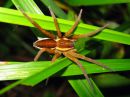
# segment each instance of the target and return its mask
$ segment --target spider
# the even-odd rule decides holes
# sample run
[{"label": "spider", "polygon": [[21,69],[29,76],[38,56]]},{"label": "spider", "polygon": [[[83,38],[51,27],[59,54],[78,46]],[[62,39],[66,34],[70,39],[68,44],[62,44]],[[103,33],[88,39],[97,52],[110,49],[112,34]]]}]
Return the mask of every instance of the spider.
[{"label": "spider", "polygon": [[57,58],[61,56],[61,54],[62,54],[69,59],[74,62],[79,66],[82,71],[84,75],[84,76],[91,86],[93,86],[92,83],[89,78],[86,71],[78,59],[81,59],[98,65],[103,67],[104,68],[111,70],[111,69],[102,63],[95,61],[95,60],[85,56],[77,53],[76,49],[74,47],[74,42],[78,40],[80,38],[84,38],[92,36],[96,34],[101,31],[109,25],[107,24],[100,28],[94,31],[90,32],[86,34],[76,35],[71,35],[73,31],[74,31],[78,24],[80,20],[82,12],[82,9],[81,9],[79,14],[77,18],[75,23],[74,24],[70,29],[69,31],[64,34],[66,35],[62,35],[62,34],[58,25],[58,23],[56,17],[51,9],[49,7],[50,13],[54,21],[55,26],[57,31],[57,36],[56,36],[53,34],[45,30],[30,17],[22,10],[20,8],[20,10],[25,17],[38,29],[45,35],[49,38],[44,38],[40,40],[38,40],[35,42],[33,44],[34,47],[39,49],[39,51],[36,56],[35,55],[34,61],[37,61],[39,57],[40,57],[42,53],[46,51],[47,52],[51,54],[55,54],[54,55],[51,62],[54,62]]}]

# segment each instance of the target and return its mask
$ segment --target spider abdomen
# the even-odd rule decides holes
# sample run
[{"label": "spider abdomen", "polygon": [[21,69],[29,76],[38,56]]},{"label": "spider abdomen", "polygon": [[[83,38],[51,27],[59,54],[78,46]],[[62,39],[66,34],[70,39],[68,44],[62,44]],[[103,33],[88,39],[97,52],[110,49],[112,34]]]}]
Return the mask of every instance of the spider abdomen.
[{"label": "spider abdomen", "polygon": [[56,46],[56,41],[53,39],[42,39],[44,40],[39,40],[35,42],[34,42],[33,46],[37,48],[55,48]]}]

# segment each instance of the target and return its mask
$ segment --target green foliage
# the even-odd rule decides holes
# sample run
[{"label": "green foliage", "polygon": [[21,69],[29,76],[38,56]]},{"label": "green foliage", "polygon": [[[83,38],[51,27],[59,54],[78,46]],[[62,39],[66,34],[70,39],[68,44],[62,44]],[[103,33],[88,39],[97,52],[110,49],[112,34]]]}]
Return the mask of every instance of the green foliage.
[{"label": "green foliage", "polygon": [[67,15],[66,14],[62,9],[57,6],[53,0],[41,0],[39,1],[43,2],[43,5],[44,3],[47,7],[51,7],[52,11],[59,17],[63,19],[67,19]]},{"label": "green foliage", "polygon": [[[21,84],[26,85],[33,86],[37,84],[43,80],[44,80],[49,77],[55,74],[56,73],[56,76],[66,76],[81,75],[82,73],[80,69],[75,65],[77,64],[72,64],[72,62],[66,58],[64,58],[57,61],[53,64],[52,65],[49,61],[39,62],[10,62],[6,63],[2,66],[0,66],[1,70],[0,69],[1,75],[0,74],[1,80],[11,80],[22,79],[1,90],[0,93],[1,94],[16,86],[17,85]],[[103,63],[107,64],[107,66],[108,66],[115,71],[119,71],[130,70],[130,64],[129,66],[130,60],[128,59],[113,59],[107,60],[103,59],[105,60],[98,60],[101,61]],[[85,69],[87,70],[88,74],[96,73],[111,72],[107,70],[94,64],[81,61]],[[84,84],[86,83],[86,85],[83,85],[86,90],[91,91],[88,95],[92,95],[93,91],[92,93],[91,88],[88,88],[89,86],[88,82],[87,84],[85,79],[80,81],[79,79],[73,81],[73,79],[72,79],[68,81],[71,83],[72,83],[74,88],[77,88],[73,85],[78,83],[79,86],[77,87],[80,91],[79,87],[82,88],[82,83]],[[68,66],[70,66],[62,73],[60,72],[59,71]],[[95,85],[97,94],[99,91]],[[7,74],[5,75],[3,77],[3,74]],[[81,81],[81,85],[80,87],[80,83]],[[86,93],[84,89],[85,95]],[[9,65],[4,65],[7,64]],[[78,93],[77,89],[76,90]],[[57,72],[59,72],[58,74]],[[83,94],[83,91],[82,92]]]},{"label": "green foliage", "polygon": [[[9,23],[22,25],[27,26],[33,27],[33,25],[18,11],[10,9],[4,8],[0,8],[0,21],[3,22]],[[104,30],[99,34],[94,37],[95,38],[109,41],[121,43],[126,44],[130,44],[129,37],[130,39],[130,35],[116,31],[107,29]],[[41,27],[42,27],[47,30],[51,30],[56,31],[56,29],[53,22],[52,17],[41,15],[33,14],[29,14],[28,12],[28,15],[32,17],[32,19],[36,21],[37,23],[41,25]],[[91,25],[81,23],[81,25],[80,23],[75,31],[75,34],[83,34],[88,33],[95,30],[99,28],[100,27],[96,27]],[[71,28],[74,23],[74,22],[61,19],[58,19],[58,21],[60,28],[62,32],[66,32]],[[19,22],[20,21],[22,22]]]},{"label": "green foliage", "polygon": [[93,81],[94,87],[95,90],[93,92],[92,90],[89,86],[88,88],[89,85],[86,81],[85,79],[80,80],[82,79],[78,80],[80,79],[72,80],[70,78],[69,82],[71,85],[75,90],[80,97],[87,97],[85,96],[90,97],[104,97],[98,88],[97,88],[95,83]]},{"label": "green foliage", "polygon": [[[45,72],[42,74],[47,74],[42,77],[41,78],[43,79],[47,78],[47,77],[52,75],[59,71],[59,69],[63,68],[67,66],[69,67],[63,72],[62,71],[56,74],[56,76],[65,76],[80,75],[82,74],[81,70],[73,63],[66,58],[61,59],[56,62],[52,64],[51,63],[50,61],[46,61],[42,62],[43,61],[33,62],[8,62],[3,65],[0,66],[0,70],[1,74],[0,75],[1,81],[4,80],[14,80],[26,78],[34,74],[39,73],[39,71]],[[115,71],[123,71],[128,70],[130,69],[130,65],[129,64],[130,60],[128,59],[104,59],[100,60],[96,60],[104,63]],[[88,73],[89,74],[98,73],[111,72],[107,70],[94,64],[83,61],[81,61],[81,62],[86,69]],[[67,64],[63,62],[66,61],[67,63]],[[63,65],[58,65],[61,64]],[[52,71],[47,71],[50,70]],[[4,76],[2,75],[5,74]],[[45,78],[43,77],[45,76]],[[48,70],[45,70],[46,69]]]},{"label": "green foliage", "polygon": [[19,8],[19,7],[25,11],[26,13],[26,11],[32,13],[34,13],[35,15],[35,13],[39,14],[43,14],[41,10],[39,8],[34,1],[35,0],[22,0],[22,2],[19,0],[12,0],[12,1],[17,8]]},{"label": "green foliage", "polygon": [[[92,81],[95,87],[94,90],[95,93],[93,93],[89,85],[86,81],[85,79],[75,79],[75,77],[71,79],[68,78],[74,75],[82,75],[82,73],[80,69],[71,61],[66,58],[62,58],[64,59],[58,59],[55,63],[51,64],[50,61],[27,62],[9,62],[1,63],[0,68],[0,80],[14,80],[21,79],[14,83],[0,90],[0,94],[2,94],[20,84],[25,85],[33,86],[46,79],[50,77],[51,76],[66,76],[69,82],[73,88],[80,97],[103,97],[103,95],[94,82]],[[12,0],[12,2],[8,1],[5,6],[9,7],[13,3],[15,5],[17,9],[21,8],[34,20],[39,24],[46,30],[56,31],[52,17],[44,15],[40,9],[37,5],[33,0]],[[102,58],[104,58],[104,56],[111,52],[112,46],[114,46],[114,44],[106,42],[108,41],[125,44],[130,45],[130,35],[123,32],[123,30],[119,30],[120,32],[114,30],[106,29],[94,37],[96,39],[107,40],[103,42],[104,46],[103,51],[101,57]],[[41,2],[46,5],[44,6],[51,7],[55,14],[62,19],[58,19],[59,26],[62,32],[66,32],[71,28],[74,23],[75,22],[67,20],[67,16],[69,16],[69,19],[73,19],[73,18],[75,14],[72,10],[67,13],[65,13],[54,1],[50,0],[41,0]],[[6,8],[2,7],[0,7],[0,22],[27,26],[29,27],[33,27],[33,25],[22,15],[20,11]],[[100,61],[104,63],[114,70],[115,72],[118,71],[123,71],[130,70],[130,64],[129,66],[130,60],[128,59],[102,59],[98,61]],[[84,1],[78,0],[65,0],[68,4],[77,6],[82,5],[95,5],[108,4],[121,3],[125,3],[130,2],[127,0],[122,0],[114,1],[110,0],[102,1],[98,1],[82,0]],[[94,64],[83,61],[81,61],[85,69],[88,73],[89,74],[111,72],[98,66]],[[76,34],[81,34],[88,33],[95,30],[99,28],[95,26],[83,23],[80,23],[74,32]],[[80,53],[84,55],[90,53],[90,51],[85,50],[85,43],[86,39],[82,39],[84,40],[79,40],[76,44],[76,48],[79,50],[83,49]],[[40,36],[37,31],[33,33],[37,35],[38,38]],[[123,57],[123,55],[120,50],[117,55],[121,55],[121,53]],[[107,82],[110,82],[109,78],[108,78]],[[122,28],[119,29],[124,29],[126,26]],[[127,16],[125,19],[127,20]]]},{"label": "green foliage", "polygon": [[64,1],[72,6],[80,6],[84,5],[88,6],[99,5],[114,4],[123,3],[130,3],[130,1],[128,0],[103,0],[105,1],[101,0],[94,0],[94,2],[91,0],[81,0],[83,1],[79,0],[64,0]]}]

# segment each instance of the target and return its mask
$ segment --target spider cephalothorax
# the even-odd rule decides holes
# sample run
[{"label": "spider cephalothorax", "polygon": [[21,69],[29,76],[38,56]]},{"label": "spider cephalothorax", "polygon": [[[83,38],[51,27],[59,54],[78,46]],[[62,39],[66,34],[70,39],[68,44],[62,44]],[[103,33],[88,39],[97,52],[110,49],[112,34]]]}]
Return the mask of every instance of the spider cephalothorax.
[{"label": "spider cephalothorax", "polygon": [[45,48],[49,48],[61,51],[62,52],[67,51],[74,48],[74,41],[76,40],[72,39],[73,40],[66,38],[62,38],[52,39],[48,39],[44,38],[46,39],[38,40],[35,42],[34,42],[33,46],[40,49]]},{"label": "spider cephalothorax", "polygon": [[83,55],[77,53],[75,48],[74,47],[74,41],[75,41],[80,38],[89,37],[94,35],[102,30],[106,27],[107,27],[108,24],[107,24],[99,29],[92,32],[86,34],[76,35],[71,35],[75,28],[76,28],[81,17],[82,9],[80,12],[76,21],[72,27],[68,32],[67,31],[63,37],[58,25],[57,20],[53,12],[50,9],[50,12],[54,20],[54,23],[56,27],[57,32],[57,36],[56,36],[53,34],[45,30],[28,16],[25,12],[21,10],[21,11],[26,18],[37,28],[44,34],[49,38],[43,38],[45,39],[38,40],[35,42],[34,43],[34,47],[38,48],[39,49],[40,49],[37,55],[35,56],[34,61],[37,61],[41,54],[46,51],[47,52],[52,53],[50,54],[54,54],[54,58],[53,56],[52,61],[53,62],[62,54],[66,57],[68,58],[77,64],[81,69],[85,77],[91,86],[93,86],[90,81],[87,74],[85,69],[84,69],[82,65],[78,59],[82,59],[93,63],[103,67],[104,68],[110,69],[110,68],[106,66],[102,63],[96,61],[90,58],[86,57]]}]

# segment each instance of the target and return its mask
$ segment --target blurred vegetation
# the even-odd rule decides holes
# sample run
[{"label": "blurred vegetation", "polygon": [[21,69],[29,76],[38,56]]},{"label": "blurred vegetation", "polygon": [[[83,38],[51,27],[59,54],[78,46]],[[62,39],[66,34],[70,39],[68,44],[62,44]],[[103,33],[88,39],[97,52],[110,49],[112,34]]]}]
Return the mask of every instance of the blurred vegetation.
[{"label": "blurred vegetation", "polygon": [[[119,0],[118,2],[114,2],[114,0],[110,0],[107,2],[100,0],[98,0],[102,2],[95,1],[94,4],[89,0],[53,0],[55,1],[49,0],[34,0],[37,5],[38,6],[36,9],[27,5],[25,6],[26,3],[21,3],[21,7],[27,12],[43,14],[43,12],[45,16],[50,16],[48,9],[48,6],[53,6],[53,11],[57,17],[62,19],[74,21],[81,8],[83,11],[82,18],[81,22],[87,24],[98,26],[102,26],[106,24],[106,23],[110,23],[109,29],[113,29],[113,30],[121,32],[124,34],[130,34],[130,4],[128,0]],[[20,25],[12,24],[1,22],[0,25],[0,40],[1,38],[0,47],[0,61],[8,61],[25,62],[32,61],[38,50],[34,49],[32,45],[34,41],[36,41],[38,36],[41,36],[41,33],[35,29]],[[67,97],[78,97],[73,89],[67,82],[65,77],[54,77],[50,78],[47,86],[45,85],[45,81],[40,83],[34,87],[22,86],[18,86],[9,91],[0,97],[17,97],[17,96],[21,97],[25,96],[26,97],[62,97],[60,96]],[[88,56],[95,59],[130,59],[130,46],[124,43],[120,43],[104,40],[102,40],[95,38],[91,39],[84,39],[78,40],[76,48],[79,50],[84,47],[85,50],[89,50],[91,53],[84,53]],[[129,77],[130,72],[128,71],[121,72],[94,74],[91,75],[94,81],[101,91],[105,97],[130,97],[129,89],[130,91],[130,75]],[[2,7],[12,9],[17,9],[19,4],[18,4],[17,0],[1,0],[0,5]],[[43,60],[50,61],[52,56],[48,53],[44,53],[40,58],[41,62]],[[1,84],[1,89],[8,85],[15,81],[2,81]],[[127,60],[121,62],[126,64],[130,64]],[[130,40],[126,42],[130,45]],[[73,83],[70,79],[69,81],[72,85]],[[83,96],[84,95],[77,94],[83,97]],[[56,33],[54,30],[52,32]],[[120,40],[124,38],[119,38]],[[23,0],[23,2],[25,1],[27,0]],[[110,37],[104,37],[109,38]],[[57,63],[62,64],[63,63]]]}]

